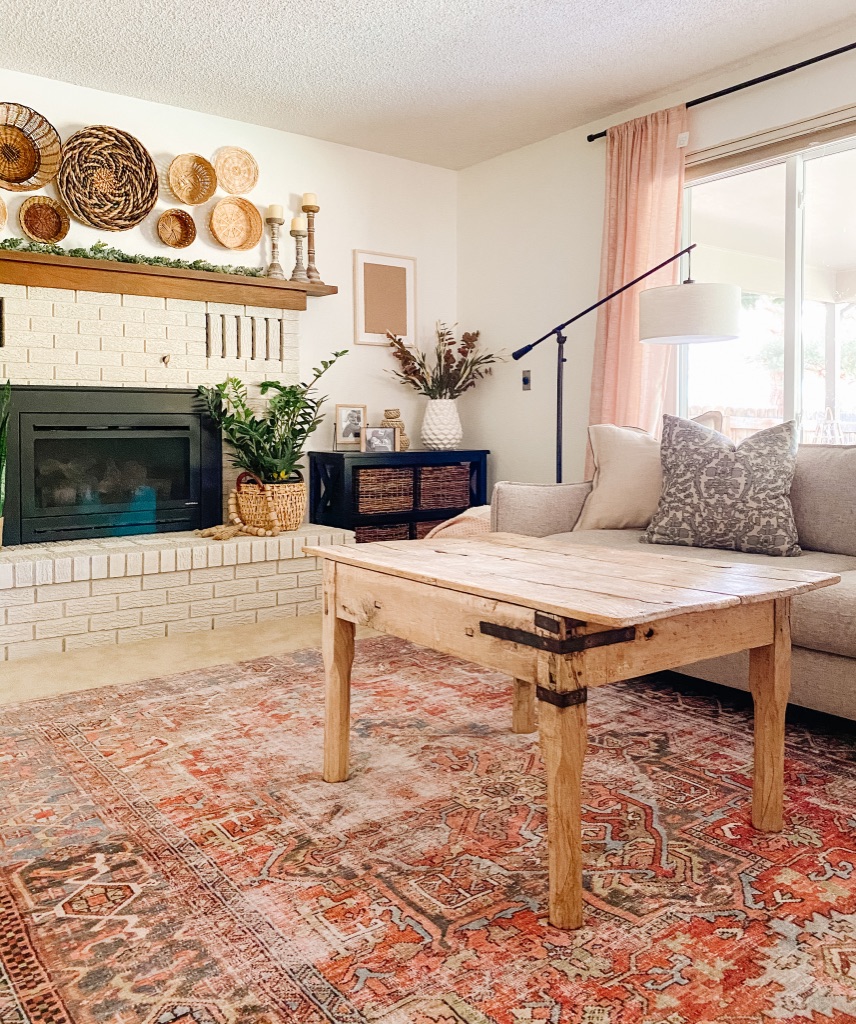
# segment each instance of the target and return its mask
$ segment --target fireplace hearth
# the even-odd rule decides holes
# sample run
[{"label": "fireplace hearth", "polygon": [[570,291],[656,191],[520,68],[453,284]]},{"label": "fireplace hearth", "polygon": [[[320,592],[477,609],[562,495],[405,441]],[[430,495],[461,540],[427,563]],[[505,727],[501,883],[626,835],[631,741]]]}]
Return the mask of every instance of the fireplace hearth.
[{"label": "fireplace hearth", "polygon": [[21,386],[13,388],[10,421],[4,543],[14,544],[192,530],[221,522],[222,489],[220,433],[204,413],[193,390]]}]

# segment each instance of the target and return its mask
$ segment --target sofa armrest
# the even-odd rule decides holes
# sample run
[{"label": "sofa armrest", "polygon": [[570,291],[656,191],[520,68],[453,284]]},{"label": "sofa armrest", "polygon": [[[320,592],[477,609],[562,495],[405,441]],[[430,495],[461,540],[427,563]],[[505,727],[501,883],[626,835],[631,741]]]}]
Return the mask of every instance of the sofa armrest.
[{"label": "sofa armrest", "polygon": [[503,481],[496,484],[493,491],[491,506],[492,511],[491,528],[493,532],[508,532],[537,537],[570,532],[579,518],[585,500],[592,488],[591,482],[567,484],[529,484]]}]

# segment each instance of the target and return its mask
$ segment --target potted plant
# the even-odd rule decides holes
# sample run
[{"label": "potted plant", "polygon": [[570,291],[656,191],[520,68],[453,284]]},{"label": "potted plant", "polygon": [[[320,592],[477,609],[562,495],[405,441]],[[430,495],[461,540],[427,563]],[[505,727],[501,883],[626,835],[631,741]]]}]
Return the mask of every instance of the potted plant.
[{"label": "potted plant", "polygon": [[2,544],[6,483],[7,459],[8,426],[11,406],[11,383],[8,379],[6,383],[0,390],[0,549]]},{"label": "potted plant", "polygon": [[455,339],[453,330],[439,320],[436,326],[436,342],[432,359],[416,347],[408,348],[401,338],[387,331],[391,348],[400,368],[391,372],[401,381],[429,399],[422,426],[421,437],[424,447],[434,450],[445,450],[459,447],[463,434],[456,402],[459,396],[476,385],[477,381],[491,374],[491,366],[501,358],[494,354],[478,351],[479,331],[464,333],[459,341]]},{"label": "potted plant", "polygon": [[235,503],[240,521],[247,526],[266,532],[278,533],[280,529],[295,530],[302,522],[306,506],[306,487],[301,472],[303,451],[309,437],[324,419],[318,412],[326,397],[317,395],[315,385],[320,378],[347,351],[333,352],[333,359],[322,360],[320,368],[313,368],[313,377],[308,383],[286,384],[271,379],[260,384],[261,396],[269,396],[265,408],[258,413],[251,407],[246,386],[239,379],[232,377],[213,387],[199,386],[198,391],[212,420],[218,425],[232,449],[232,464],[243,471],[236,482]]}]

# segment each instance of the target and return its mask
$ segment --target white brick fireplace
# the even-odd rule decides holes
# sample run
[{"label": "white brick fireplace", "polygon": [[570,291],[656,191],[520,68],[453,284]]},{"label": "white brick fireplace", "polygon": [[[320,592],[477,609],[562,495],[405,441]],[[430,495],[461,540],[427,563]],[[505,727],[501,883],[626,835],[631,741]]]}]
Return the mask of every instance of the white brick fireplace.
[{"label": "white brick fireplace", "polygon": [[[351,535],[315,525],[270,541],[207,541],[191,534],[166,534],[20,545],[0,550],[0,660],[232,626],[317,611],[319,595],[316,560],[302,557],[302,543],[349,542]],[[298,381],[298,311],[155,297],[1,284],[0,380],[11,379],[13,385],[179,388],[218,383],[231,374],[252,385],[267,379]],[[224,495],[237,474],[224,458]]]}]

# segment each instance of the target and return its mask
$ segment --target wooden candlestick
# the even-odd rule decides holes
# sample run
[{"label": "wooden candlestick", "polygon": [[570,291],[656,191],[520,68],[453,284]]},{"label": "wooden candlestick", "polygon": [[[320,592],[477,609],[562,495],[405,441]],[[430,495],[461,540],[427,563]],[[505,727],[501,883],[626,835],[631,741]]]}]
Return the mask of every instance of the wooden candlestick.
[{"label": "wooden candlestick", "polygon": [[303,258],[302,239],[307,236],[307,231],[295,230],[291,230],[290,235],[295,239],[296,255],[296,262],[290,280],[292,281],[305,282],[309,281],[303,262]]},{"label": "wooden candlestick", "polygon": [[308,228],[307,261],[308,260],[306,271],[309,280],[312,281],[322,283],[320,275],[315,264],[315,230],[314,223],[315,215],[321,208],[317,205],[303,205],[302,210],[307,214]]},{"label": "wooden candlestick", "polygon": [[279,228],[284,222],[284,218],[280,217],[267,217],[266,222],[269,227],[271,235],[271,260],[267,272],[267,277],[271,279],[281,280],[285,280],[285,276],[284,271],[279,261],[280,257],[279,250]]}]

